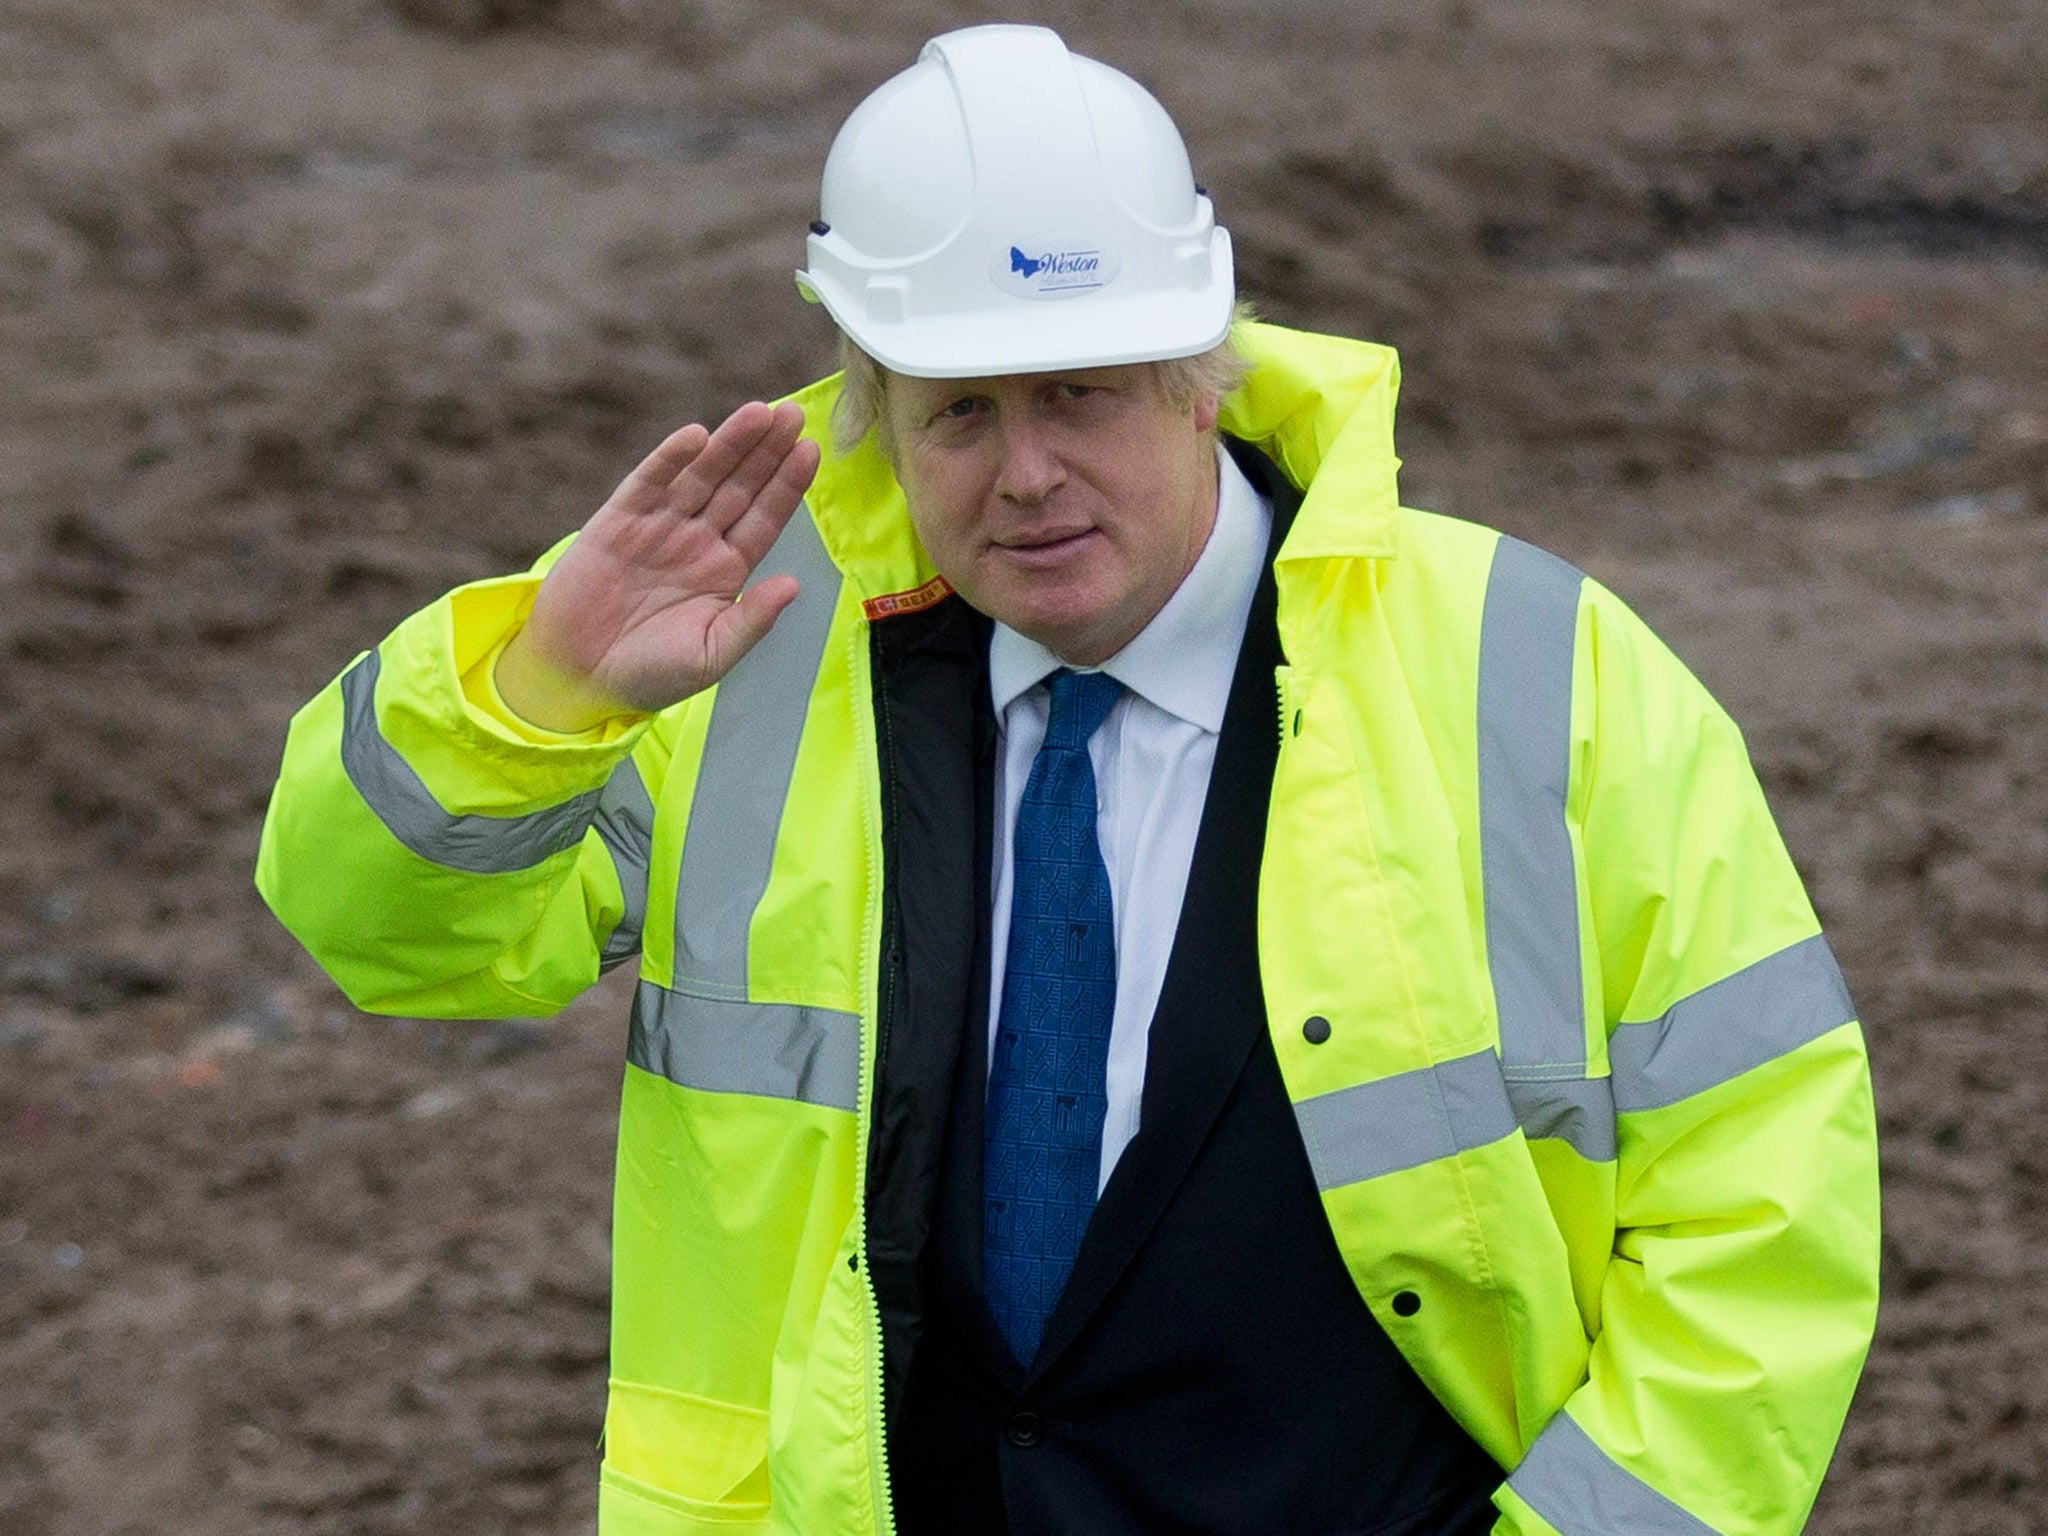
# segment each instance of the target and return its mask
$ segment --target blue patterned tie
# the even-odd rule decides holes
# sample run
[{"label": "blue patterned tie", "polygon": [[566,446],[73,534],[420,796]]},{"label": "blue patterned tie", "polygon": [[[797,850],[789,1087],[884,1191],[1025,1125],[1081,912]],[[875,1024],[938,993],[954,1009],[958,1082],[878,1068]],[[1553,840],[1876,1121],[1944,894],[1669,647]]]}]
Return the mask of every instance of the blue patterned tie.
[{"label": "blue patterned tie", "polygon": [[1023,793],[1015,830],[1012,906],[997,1036],[985,1110],[984,1181],[984,1256],[986,1291],[995,1320],[1019,1362],[1029,1365],[1067,1279],[1096,1200],[1106,1099],[1106,1062],[1115,994],[1115,942],[1111,893],[1096,828],[1096,784],[1086,745],[1123,690],[1107,674],[1052,674],[1049,724]]}]

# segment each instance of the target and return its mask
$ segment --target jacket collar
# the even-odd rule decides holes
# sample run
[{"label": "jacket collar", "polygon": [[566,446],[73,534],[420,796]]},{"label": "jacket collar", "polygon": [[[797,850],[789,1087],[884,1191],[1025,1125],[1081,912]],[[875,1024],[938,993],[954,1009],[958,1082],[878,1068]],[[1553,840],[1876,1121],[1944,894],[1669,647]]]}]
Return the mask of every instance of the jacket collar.
[{"label": "jacket collar", "polygon": [[820,468],[806,502],[827,551],[875,617],[874,602],[900,596],[913,606],[929,606],[915,600],[916,593],[943,596],[947,588],[931,586],[938,574],[913,530],[901,490],[872,433],[852,450],[842,454],[832,446],[831,415],[839,395],[841,375],[834,374],[790,396],[806,413],[804,435],[818,441],[823,451]]},{"label": "jacket collar", "polygon": [[1276,560],[1279,565],[1310,559],[1393,558],[1397,552],[1397,458],[1393,449],[1393,414],[1399,379],[1398,355],[1383,345],[1256,324],[1239,329],[1240,349],[1251,367],[1244,385],[1224,401],[1220,426],[1265,453],[1304,494],[1303,504]]}]

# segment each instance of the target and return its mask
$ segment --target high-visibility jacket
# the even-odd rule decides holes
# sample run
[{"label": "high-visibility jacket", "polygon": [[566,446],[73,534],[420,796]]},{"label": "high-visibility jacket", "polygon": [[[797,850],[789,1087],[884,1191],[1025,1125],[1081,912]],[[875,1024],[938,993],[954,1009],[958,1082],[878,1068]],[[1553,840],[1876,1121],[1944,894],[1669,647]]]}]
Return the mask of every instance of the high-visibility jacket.
[{"label": "high-visibility jacket", "polygon": [[[1259,951],[1273,1043],[1334,1234],[1363,1300],[1433,1392],[1506,1470],[1499,1531],[1595,1536],[1797,1531],[1835,1443],[1874,1324],[1878,1235],[1873,1114],[1861,1030],[1729,718],[1616,598],[1560,561],[1490,530],[1398,506],[1391,429],[1398,364],[1384,347],[1257,326],[1240,338],[1253,368],[1222,418],[1306,493],[1277,558],[1280,741],[1259,890]],[[877,1303],[863,1259],[885,908],[881,834],[885,757],[914,747],[877,731],[871,631],[945,596],[873,444],[826,463],[765,568],[796,572],[804,592],[723,685],[661,713],[566,738],[523,727],[491,692],[490,665],[529,609],[536,573],[466,586],[406,621],[294,719],[257,873],[273,909],[363,1008],[440,1016],[534,1015],[558,1009],[616,959],[640,957],[618,1143],[612,1372],[600,1489],[603,1536],[889,1531]],[[796,395],[822,434],[837,381]]]}]

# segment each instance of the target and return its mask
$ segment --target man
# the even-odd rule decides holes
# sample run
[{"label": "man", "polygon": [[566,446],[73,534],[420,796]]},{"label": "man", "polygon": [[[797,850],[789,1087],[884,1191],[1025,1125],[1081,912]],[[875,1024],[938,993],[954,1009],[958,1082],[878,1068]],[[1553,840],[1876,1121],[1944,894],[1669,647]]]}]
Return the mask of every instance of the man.
[{"label": "man", "polygon": [[362,1007],[471,1017],[557,1009],[609,963],[641,958],[618,1147],[613,1365],[600,1510],[603,1532],[1793,1532],[1804,1522],[1870,1338],[1878,1247],[1872,1116],[1860,1030],[1729,721],[1616,599],[1551,557],[1482,529],[1397,506],[1386,349],[1233,321],[1230,246],[1156,101],[1039,28],[984,27],[946,35],[854,112],[834,146],[801,284],[843,330],[846,375],[670,436],[536,573],[460,588],[361,658],[295,720],[258,870],[266,897]]}]

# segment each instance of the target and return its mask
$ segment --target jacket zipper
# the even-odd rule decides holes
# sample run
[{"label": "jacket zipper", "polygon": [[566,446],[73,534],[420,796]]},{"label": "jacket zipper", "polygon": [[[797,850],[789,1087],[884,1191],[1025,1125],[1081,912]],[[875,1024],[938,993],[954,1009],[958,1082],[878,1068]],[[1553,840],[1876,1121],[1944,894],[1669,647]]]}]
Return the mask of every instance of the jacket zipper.
[{"label": "jacket zipper", "polygon": [[1289,738],[1301,732],[1309,679],[1292,666],[1282,665],[1275,668],[1275,677],[1278,700],[1278,725],[1281,747],[1285,747]]},{"label": "jacket zipper", "polygon": [[[875,1020],[862,1051],[857,1132],[858,1176],[856,1194],[859,1233],[853,1257],[862,1271],[859,1278],[867,1313],[869,1344],[866,1402],[871,1488],[877,1536],[894,1536],[893,1498],[887,1468],[887,1445],[882,1392],[884,1338],[871,1267],[864,1262],[868,1237],[868,1187],[876,1084],[885,1051],[896,982],[896,967],[889,957],[895,946],[895,933],[881,887],[884,858],[877,815],[867,820],[867,850],[877,892],[873,905],[880,911],[864,943],[864,953],[877,963]],[[889,793],[882,766],[890,730],[886,690],[875,690],[871,676],[867,680],[869,697],[874,698],[874,775],[880,794]],[[859,634],[848,649],[849,663],[859,695]]]}]

